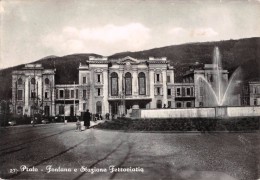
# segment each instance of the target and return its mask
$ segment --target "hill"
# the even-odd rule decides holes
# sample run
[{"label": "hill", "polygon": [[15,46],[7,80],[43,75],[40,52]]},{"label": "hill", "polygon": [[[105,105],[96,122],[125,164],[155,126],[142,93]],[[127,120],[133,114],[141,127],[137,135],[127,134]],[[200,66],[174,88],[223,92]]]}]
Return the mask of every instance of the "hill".
[{"label": "hill", "polygon": [[[203,63],[203,64],[212,62],[213,50],[215,46],[219,47],[222,57],[223,68],[229,70],[231,75],[240,65],[244,73],[244,79],[249,80],[260,79],[260,38],[256,37],[255,38],[251,38],[235,40],[231,40],[211,42],[195,43],[176,45],[135,52],[123,52],[112,55],[107,58],[114,59],[130,56],[136,58],[147,58],[151,56],[156,57],[166,57],[170,60],[170,64],[175,67],[175,77],[177,82],[180,82],[182,74],[192,65],[196,62]],[[78,83],[78,69],[79,63],[83,63],[91,56],[99,57],[102,55],[94,54],[74,54],[61,57],[49,56],[33,62],[36,63],[42,63],[44,68],[56,68],[56,74],[55,76],[56,84],[73,84],[73,82]],[[0,99],[11,99],[11,72],[14,70],[20,69],[25,65],[19,65],[17,66],[0,70],[0,80],[1,84],[0,91]]]}]

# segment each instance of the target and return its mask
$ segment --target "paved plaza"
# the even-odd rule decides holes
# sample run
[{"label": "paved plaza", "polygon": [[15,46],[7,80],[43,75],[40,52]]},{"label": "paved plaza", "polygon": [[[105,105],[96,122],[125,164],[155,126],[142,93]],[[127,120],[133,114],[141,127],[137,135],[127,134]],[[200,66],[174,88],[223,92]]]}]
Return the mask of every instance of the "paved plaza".
[{"label": "paved plaza", "polygon": [[129,132],[93,129],[93,128],[80,132],[76,132],[74,123],[65,124],[56,124],[38,125],[35,127],[28,125],[4,128],[0,129],[1,138],[0,143],[0,160],[1,178],[30,179],[142,179],[190,179],[194,180],[203,179],[220,179],[227,180],[240,179],[247,180],[259,178],[259,133],[256,132],[252,133],[198,133],[144,132]]}]

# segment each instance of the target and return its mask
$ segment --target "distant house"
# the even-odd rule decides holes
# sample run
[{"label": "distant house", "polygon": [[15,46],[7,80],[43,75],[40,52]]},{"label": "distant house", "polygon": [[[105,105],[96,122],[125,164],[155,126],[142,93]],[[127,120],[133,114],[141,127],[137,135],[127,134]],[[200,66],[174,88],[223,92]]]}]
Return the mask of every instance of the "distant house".
[{"label": "distant house", "polygon": [[245,82],[243,86],[242,91],[241,101],[243,106],[259,106],[260,104],[260,81],[248,81],[250,82]]},{"label": "distant house", "polygon": [[[225,93],[225,90],[228,85],[228,71],[223,69],[215,64],[206,64],[203,66],[197,66],[199,65],[191,66],[190,69],[183,75],[183,83],[178,85],[178,90],[177,94],[185,95],[184,98],[178,98],[181,96],[175,96],[180,100],[175,102],[178,103],[178,106],[182,105],[182,107],[187,107],[187,103],[193,107],[211,107],[218,106],[221,100],[222,99],[218,99],[218,96],[223,97]],[[221,86],[218,86],[219,78],[221,82]]]}]

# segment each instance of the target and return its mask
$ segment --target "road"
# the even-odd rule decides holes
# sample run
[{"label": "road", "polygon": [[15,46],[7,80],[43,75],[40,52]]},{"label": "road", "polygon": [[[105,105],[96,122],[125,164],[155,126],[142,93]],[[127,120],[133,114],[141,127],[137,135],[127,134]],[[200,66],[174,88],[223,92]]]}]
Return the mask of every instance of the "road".
[{"label": "road", "polygon": [[[169,133],[126,132],[91,129],[80,132],[75,132],[75,124],[69,123],[67,124],[55,124],[39,125],[35,127],[27,126],[22,126],[3,128],[0,129],[0,160],[1,178],[28,179],[127,179],[190,179],[194,180],[199,179],[223,179],[227,180],[240,179],[247,180],[259,178],[259,133]],[[111,172],[113,165],[115,168],[120,167],[119,172]],[[24,171],[20,170],[24,167]]]}]

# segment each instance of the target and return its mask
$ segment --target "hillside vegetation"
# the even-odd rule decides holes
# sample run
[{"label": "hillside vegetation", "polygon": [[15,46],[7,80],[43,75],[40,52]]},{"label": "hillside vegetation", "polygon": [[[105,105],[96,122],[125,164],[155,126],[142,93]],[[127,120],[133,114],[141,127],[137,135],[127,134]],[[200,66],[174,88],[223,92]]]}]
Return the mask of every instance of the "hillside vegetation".
[{"label": "hillside vegetation", "polygon": [[[219,47],[222,57],[223,68],[229,70],[230,76],[240,65],[244,75],[244,79],[249,80],[253,80],[260,79],[260,38],[256,38],[249,38],[245,39],[211,42],[195,43],[176,45],[135,52],[124,52],[115,54],[108,57],[108,58],[113,59],[122,58],[126,56],[130,56],[136,58],[147,58],[151,56],[156,57],[167,57],[170,62],[175,68],[176,81],[181,82],[181,77],[190,66],[197,62],[203,64],[212,62],[213,50],[215,46]],[[92,54],[73,54],[61,57],[49,56],[34,62],[35,63],[42,63],[44,68],[56,68],[56,73],[55,78],[56,84],[73,84],[73,82],[78,83],[78,71],[79,63],[84,64],[89,56],[94,56],[99,57],[102,55]],[[11,72],[14,70],[20,69],[25,65],[19,65],[11,68],[4,69],[0,71],[0,80],[1,84],[0,91],[0,99],[11,99]]]}]

